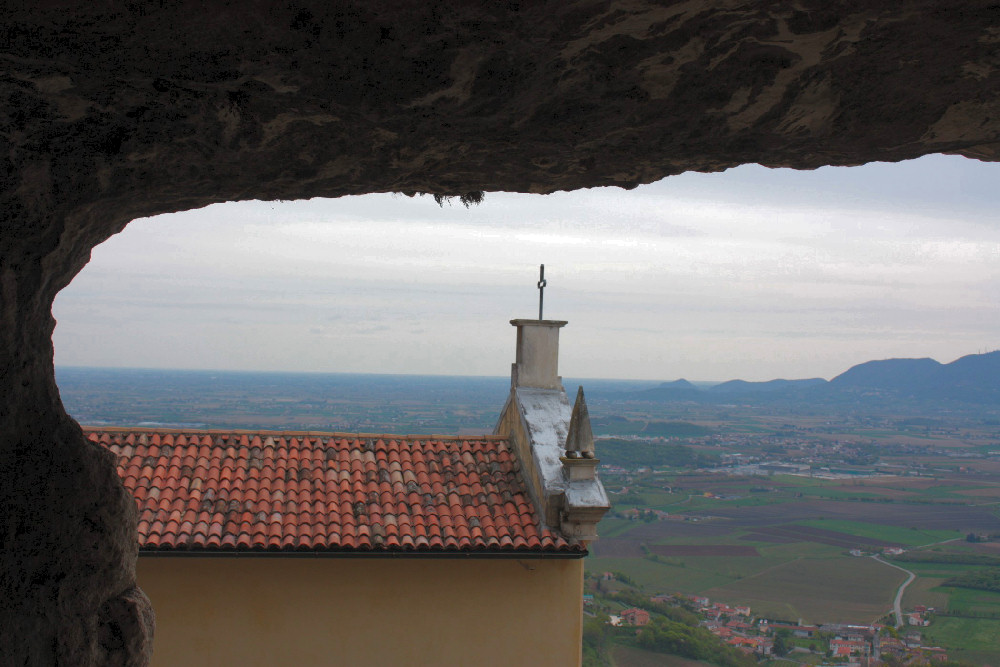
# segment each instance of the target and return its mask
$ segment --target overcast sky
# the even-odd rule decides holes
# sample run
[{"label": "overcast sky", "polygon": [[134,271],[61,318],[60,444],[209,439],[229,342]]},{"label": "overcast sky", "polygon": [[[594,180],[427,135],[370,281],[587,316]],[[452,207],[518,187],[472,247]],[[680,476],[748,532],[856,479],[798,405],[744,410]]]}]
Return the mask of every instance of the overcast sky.
[{"label": "overcast sky", "polygon": [[831,377],[867,359],[931,356],[945,363],[963,355],[1000,347],[1000,166],[956,157],[932,156],[909,162],[803,172],[746,166],[716,174],[684,174],[630,191],[606,188],[543,196],[491,192],[480,206],[436,205],[432,199],[385,195],[290,202],[242,202],[138,220],[94,250],[92,261],[56,300],[56,365],[476,375],[506,375],[513,359],[515,335],[509,319],[537,317],[537,265],[546,264],[545,317],[570,321],[562,331],[560,373],[574,377],[714,380]]}]

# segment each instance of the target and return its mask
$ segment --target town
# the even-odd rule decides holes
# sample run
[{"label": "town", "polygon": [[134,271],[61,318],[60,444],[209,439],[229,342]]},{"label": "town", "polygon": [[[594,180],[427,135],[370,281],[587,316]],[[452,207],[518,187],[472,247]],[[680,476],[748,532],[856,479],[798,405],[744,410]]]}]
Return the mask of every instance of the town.
[{"label": "town", "polygon": [[807,624],[758,617],[750,606],[711,600],[707,597],[677,593],[652,595],[644,606],[623,606],[636,597],[621,592],[629,590],[628,583],[621,581],[621,574],[606,572],[587,581],[589,593],[584,594],[584,612],[586,616],[604,622],[619,634],[635,634],[641,647],[643,633],[652,621],[673,609],[681,609],[697,616],[698,624],[728,646],[758,660],[785,658],[808,664],[828,664],[865,666],[883,663],[894,665],[920,665],[949,661],[948,651],[940,647],[926,644],[918,628],[929,624],[935,610],[919,604],[905,614],[906,626],[898,629],[893,623],[877,622],[865,625],[838,623]]}]

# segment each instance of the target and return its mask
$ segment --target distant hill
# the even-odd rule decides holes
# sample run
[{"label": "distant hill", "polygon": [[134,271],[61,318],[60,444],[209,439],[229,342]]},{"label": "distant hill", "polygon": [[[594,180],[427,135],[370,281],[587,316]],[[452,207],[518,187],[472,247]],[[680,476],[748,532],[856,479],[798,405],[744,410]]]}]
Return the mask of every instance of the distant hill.
[{"label": "distant hill", "polygon": [[829,381],[819,378],[789,380],[779,379],[763,382],[732,380],[702,389],[684,379],[663,383],[652,389],[631,392],[624,398],[655,402],[693,401],[703,403],[739,402],[748,404],[789,403],[815,406],[829,404],[885,405],[889,403],[960,403],[978,405],[1000,405],[1000,350],[988,353],[968,355],[947,364],[928,358],[875,360],[856,365]]},{"label": "distant hill", "polygon": [[662,383],[655,389],[668,389],[672,390],[676,389],[681,390],[697,390],[698,388],[693,384],[685,379],[680,379],[675,381]]},{"label": "distant hill", "polygon": [[698,401],[703,390],[683,378],[669,382],[665,382],[654,388],[630,393],[627,398],[646,401],[664,402],[694,400]]},{"label": "distant hill", "polygon": [[733,380],[710,387],[707,391],[718,393],[745,393],[774,392],[828,384],[824,378],[811,378],[794,380],[778,379],[760,382],[752,382],[741,380]]},{"label": "distant hill", "polygon": [[830,381],[830,386],[839,390],[877,392],[894,395],[900,398],[935,400],[948,400],[986,404],[1000,402],[1000,350],[988,353],[968,355],[948,364],[942,364],[932,359],[893,359],[869,362],[853,367]]},{"label": "distant hill", "polygon": [[938,377],[942,364],[928,357],[919,359],[894,359],[871,361],[857,365],[831,380],[831,385],[838,388],[857,387],[891,389],[902,389],[916,385],[922,385]]}]

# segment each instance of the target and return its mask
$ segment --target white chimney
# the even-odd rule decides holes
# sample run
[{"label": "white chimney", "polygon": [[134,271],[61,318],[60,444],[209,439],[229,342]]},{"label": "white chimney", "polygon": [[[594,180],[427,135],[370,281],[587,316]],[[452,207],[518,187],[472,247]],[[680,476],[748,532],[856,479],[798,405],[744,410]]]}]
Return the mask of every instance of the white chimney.
[{"label": "white chimney", "polygon": [[558,355],[559,329],[567,324],[567,321],[515,319],[509,322],[517,328],[516,361],[512,366],[511,387],[527,387],[556,390],[562,390],[561,379],[558,374]]}]

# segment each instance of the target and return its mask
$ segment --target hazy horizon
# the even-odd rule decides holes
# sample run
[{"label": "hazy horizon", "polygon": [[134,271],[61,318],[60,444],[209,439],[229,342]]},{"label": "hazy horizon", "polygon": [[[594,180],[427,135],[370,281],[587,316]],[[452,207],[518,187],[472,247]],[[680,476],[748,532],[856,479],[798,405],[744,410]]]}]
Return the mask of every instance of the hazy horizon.
[{"label": "hazy horizon", "polygon": [[[301,374],[363,376],[460,378],[509,380],[509,375],[490,374],[464,375],[444,373],[404,373],[324,370],[282,370],[246,369],[144,367],[124,366],[95,366],[56,364],[55,369],[86,370],[106,370],[214,373],[275,374]],[[722,379],[697,379],[681,377],[660,379],[628,378],[610,378],[562,376],[565,380],[649,383],[653,384],[686,381],[696,386],[700,385],[711,386],[734,380],[745,380],[745,378],[733,377]],[[854,366],[876,360],[871,359],[858,362],[829,378],[816,375],[799,377],[777,377],[760,380],[753,380],[753,382],[765,382],[773,380],[799,380],[820,378],[829,381]],[[947,361],[930,358],[942,364],[947,364],[966,356],[988,354],[1000,350],[992,349],[965,354]],[[905,357],[893,357],[888,359],[902,359]],[[916,357],[906,359],[922,359]]]},{"label": "hazy horizon", "polygon": [[875,359],[932,357],[943,363],[996,346],[1000,320],[1000,205],[1000,165],[937,155],[903,163],[798,171],[749,165],[714,174],[687,173],[629,191],[605,188],[540,195],[488,193],[484,204],[467,208],[389,194],[289,202],[245,201],[134,221],[121,233],[94,249],[92,261],[56,299],[55,355],[59,366],[127,367],[503,377],[514,357],[515,333],[509,319],[537,316],[537,264],[546,264],[545,317],[570,321],[562,331],[560,370],[568,376],[666,381],[688,377],[706,382],[834,377],[854,365]]}]

